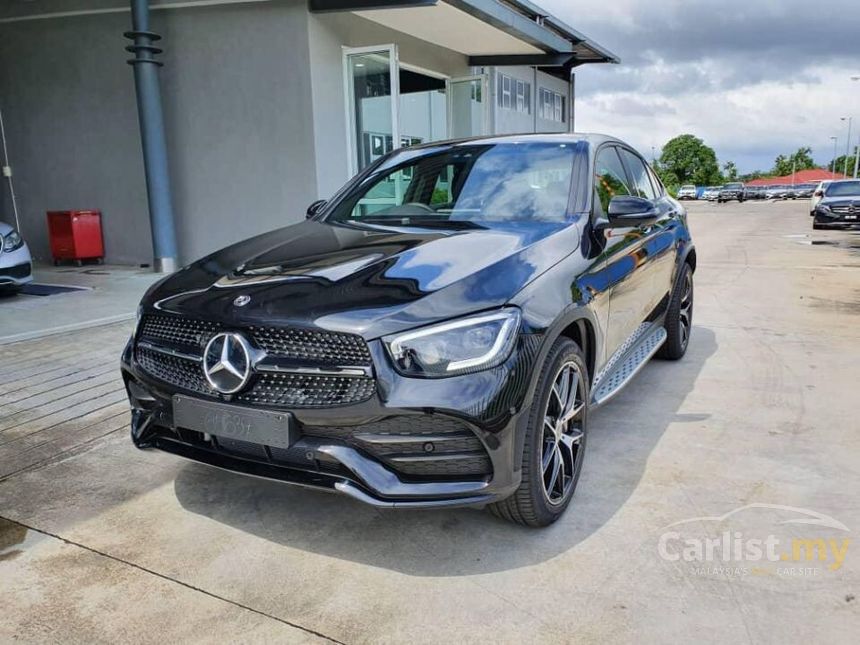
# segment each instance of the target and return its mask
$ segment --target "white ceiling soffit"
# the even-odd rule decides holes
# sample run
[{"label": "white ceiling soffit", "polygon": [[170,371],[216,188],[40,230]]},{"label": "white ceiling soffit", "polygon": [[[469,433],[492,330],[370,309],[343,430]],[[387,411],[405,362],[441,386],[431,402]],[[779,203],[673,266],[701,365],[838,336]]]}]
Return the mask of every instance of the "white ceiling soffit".
[{"label": "white ceiling soffit", "polygon": [[468,55],[517,54],[539,54],[543,51],[504,32],[444,2],[440,2],[433,6],[357,11],[353,13],[366,19],[425,41]]}]

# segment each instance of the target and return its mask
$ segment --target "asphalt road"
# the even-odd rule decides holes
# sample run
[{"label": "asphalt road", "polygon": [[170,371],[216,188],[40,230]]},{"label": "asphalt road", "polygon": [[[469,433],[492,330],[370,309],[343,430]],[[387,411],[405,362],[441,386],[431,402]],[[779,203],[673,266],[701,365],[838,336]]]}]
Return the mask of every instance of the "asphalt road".
[{"label": "asphalt road", "polygon": [[[593,415],[584,473],[573,505],[557,525],[538,531],[512,526],[481,511],[381,512],[340,497],[238,476],[131,447],[107,364],[117,358],[128,323],[4,346],[0,366],[0,641],[154,642],[210,641],[473,642],[855,642],[860,629],[860,544],[853,544],[860,527],[860,426],[856,411],[860,333],[860,232],[813,232],[805,202],[688,205],[699,256],[693,336],[688,354],[680,363],[652,362],[619,397]],[[68,348],[86,354],[89,383],[75,378]],[[760,555],[767,541],[778,542],[773,560]]]}]

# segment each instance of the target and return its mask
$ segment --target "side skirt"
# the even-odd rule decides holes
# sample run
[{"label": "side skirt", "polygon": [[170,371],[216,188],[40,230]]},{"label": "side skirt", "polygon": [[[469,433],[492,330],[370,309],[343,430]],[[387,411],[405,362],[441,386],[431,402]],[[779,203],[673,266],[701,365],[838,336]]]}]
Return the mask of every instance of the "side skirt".
[{"label": "side skirt", "polygon": [[604,404],[624,388],[654,355],[666,340],[667,334],[661,320],[642,324],[636,331],[615,354],[600,373],[595,377],[592,387],[591,405],[597,407]]}]

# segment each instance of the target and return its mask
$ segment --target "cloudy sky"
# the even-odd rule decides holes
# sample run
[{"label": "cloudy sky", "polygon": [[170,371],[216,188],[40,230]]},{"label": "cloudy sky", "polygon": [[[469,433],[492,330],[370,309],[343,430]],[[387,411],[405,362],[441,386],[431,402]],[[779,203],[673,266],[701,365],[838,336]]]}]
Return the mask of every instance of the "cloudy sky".
[{"label": "cloudy sky", "polygon": [[790,153],[802,146],[811,146],[816,161],[826,165],[833,156],[832,136],[838,136],[839,154],[844,154],[848,125],[839,118],[851,114],[854,118],[852,140],[856,143],[860,134],[860,82],[851,80],[851,75],[860,75],[860,0],[719,0],[537,0],[539,4],[622,58],[621,66],[589,65],[578,69],[576,130],[608,132],[629,141],[647,156],[676,134],[691,132],[715,148],[721,163],[733,159],[742,172],[770,168],[777,153]]}]

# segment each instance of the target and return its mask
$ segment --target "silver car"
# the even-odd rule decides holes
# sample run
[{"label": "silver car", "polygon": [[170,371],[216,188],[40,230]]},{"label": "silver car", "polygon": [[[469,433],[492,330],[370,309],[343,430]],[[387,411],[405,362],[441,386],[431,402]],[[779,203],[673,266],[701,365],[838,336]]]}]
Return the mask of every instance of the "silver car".
[{"label": "silver car", "polygon": [[28,247],[18,232],[10,225],[0,222],[0,294],[19,291],[23,285],[32,281],[32,258]]}]

